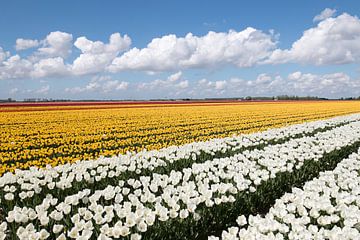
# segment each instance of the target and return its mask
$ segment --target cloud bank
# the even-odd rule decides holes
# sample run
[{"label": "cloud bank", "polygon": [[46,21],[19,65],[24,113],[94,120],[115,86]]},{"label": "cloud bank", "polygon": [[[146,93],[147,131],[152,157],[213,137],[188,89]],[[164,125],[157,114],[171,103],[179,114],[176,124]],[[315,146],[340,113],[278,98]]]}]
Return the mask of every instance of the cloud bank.
[{"label": "cloud bank", "polygon": [[318,65],[332,65],[359,62],[360,58],[360,20],[355,16],[354,16],[345,13],[335,18],[327,18],[319,23],[316,27],[304,31],[302,37],[293,43],[291,48],[283,50],[277,48],[264,63],[278,64],[291,62],[294,63]]},{"label": "cloud bank", "polygon": [[[189,33],[182,38],[172,34],[153,39],[143,48],[131,47],[131,37],[117,33],[110,35],[108,43],[88,39],[85,35],[74,39],[73,34],[57,31],[49,33],[43,40],[17,38],[15,47],[16,53],[12,55],[0,47],[0,79],[37,78],[42,78],[66,76],[79,76],[103,73],[115,73],[125,71],[163,72],[178,71],[189,69],[216,69],[226,66],[233,66],[239,68],[248,68],[256,65],[294,63],[312,65],[330,65],[354,63],[358,63],[360,59],[360,21],[358,17],[344,13],[334,18],[335,10],[326,9],[313,19],[319,22],[315,27],[305,30],[300,38],[293,43],[291,49],[278,49],[277,44],[277,38],[271,30],[269,33],[250,27],[240,31],[231,30],[227,32],[209,32],[205,35],[199,36]],[[78,49],[81,53],[77,56],[73,55],[74,49]],[[25,56],[20,53],[25,50],[33,52]]]},{"label": "cloud bank", "polygon": [[[325,96],[340,96],[348,93],[359,94],[359,80],[339,71],[328,74],[317,74],[294,72],[287,76],[262,73],[254,79],[247,80],[236,77],[228,79],[211,80],[203,78],[195,80],[186,78],[184,72],[190,69],[204,69],[213,71],[229,66],[240,69],[266,65],[275,65],[291,63],[314,66],[335,66],[360,62],[360,19],[345,12],[335,17],[336,9],[327,8],[313,18],[314,26],[304,31],[301,36],[287,49],[279,48],[279,34],[272,30],[268,31],[248,27],[240,31],[232,30],[225,32],[212,32],[198,36],[192,33],[181,36],[170,34],[154,38],[143,48],[132,47],[132,38],[125,34],[114,33],[109,36],[108,41],[101,41],[83,36],[76,37],[71,33],[57,31],[51,32],[42,39],[30,39],[20,38],[16,39],[13,51],[0,47],[0,80],[76,78],[87,76],[91,80],[83,86],[68,87],[64,90],[70,94],[82,94],[90,92],[105,93],[123,91],[144,91],[175,96],[195,97],[203,93],[203,97],[218,96],[232,96],[279,94],[314,95]],[[120,72],[169,73],[169,77],[134,83],[114,79],[111,75]],[[47,95],[51,89],[49,84],[29,92]],[[18,86],[11,88],[9,94],[13,95],[21,92]]]}]

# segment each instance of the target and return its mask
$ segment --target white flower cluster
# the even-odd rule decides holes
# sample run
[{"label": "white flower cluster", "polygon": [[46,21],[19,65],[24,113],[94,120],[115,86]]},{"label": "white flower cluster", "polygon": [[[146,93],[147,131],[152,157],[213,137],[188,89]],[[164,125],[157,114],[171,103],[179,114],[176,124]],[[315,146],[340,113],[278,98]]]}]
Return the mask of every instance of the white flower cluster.
[{"label": "white flower cluster", "polygon": [[[157,221],[163,222],[172,218],[183,219],[192,217],[195,221],[201,219],[200,208],[209,208],[223,203],[234,202],[237,193],[243,191],[256,191],[256,187],[270,178],[274,178],[278,172],[290,172],[301,167],[305,161],[315,161],[321,158],[324,154],[352,144],[360,139],[360,121],[356,121],[360,115],[354,115],[350,117],[344,117],[341,122],[347,122],[345,125],[333,128],[327,131],[318,133],[310,137],[294,138],[282,144],[270,145],[261,150],[245,151],[230,157],[210,159],[201,163],[195,163],[189,168],[185,168],[180,171],[172,171],[168,174],[154,174],[119,181],[115,184],[110,184],[102,189],[95,190],[86,188],[64,197],[56,195],[56,191],[43,197],[42,203],[35,206],[15,206],[10,210],[4,213],[4,222],[0,223],[0,236],[6,237],[16,225],[16,236],[20,239],[25,239],[29,236],[34,236],[34,239],[48,239],[48,233],[55,239],[71,238],[76,239],[89,239],[98,233],[100,239],[116,238],[129,236],[133,239],[141,239],[141,233],[145,232]],[[111,178],[124,171],[123,165],[112,165],[100,166],[95,169],[90,170],[89,176],[98,176]],[[51,184],[44,176],[51,176],[46,174],[35,178],[37,182],[37,187],[25,193],[30,199],[29,193],[36,194],[41,193],[42,181]],[[9,206],[13,201],[16,188],[12,186],[6,185],[6,192],[3,206]],[[71,171],[72,177],[66,181],[58,181],[66,186],[71,185],[73,181],[78,181],[76,172]],[[20,171],[19,175],[24,176],[24,171]],[[36,171],[42,174],[46,171]],[[25,182],[19,184],[27,186]],[[24,195],[20,191],[19,196]],[[34,222],[39,223],[35,227]]]},{"label": "white flower cluster", "polygon": [[[332,171],[322,172],[319,177],[306,183],[302,189],[297,188],[293,188],[292,193],[287,193],[277,200],[275,204],[265,216],[258,215],[254,216],[250,215],[247,220],[243,215],[238,218],[238,227],[232,227],[222,233],[221,239],[227,240],[244,239],[254,240],[269,239],[330,239],[334,240],[343,239],[360,239],[360,149],[358,153],[354,153],[344,160]],[[219,240],[218,237],[211,236],[208,240]]]},{"label": "white flower cluster", "polygon": [[78,189],[87,186],[87,183],[91,183],[98,182],[105,179],[112,179],[128,172],[140,175],[145,170],[152,171],[157,167],[166,167],[173,163],[184,159],[194,161],[203,153],[214,155],[219,152],[234,151],[240,149],[285,139],[314,132],[314,131],[349,123],[360,120],[360,114],[354,114],[346,116],[341,116],[330,119],[294,125],[281,128],[268,130],[263,132],[218,139],[214,139],[204,142],[196,142],[180,146],[173,146],[159,150],[145,151],[116,156],[106,158],[102,157],[96,160],[87,160],[79,161],[73,164],[67,164],[54,167],[49,166],[44,169],[33,167],[27,170],[18,170],[14,173],[7,173],[0,177],[0,190],[6,192],[5,199],[10,201],[15,198],[26,199],[42,193],[44,189],[51,191],[58,189],[64,190],[73,188],[76,184]]}]

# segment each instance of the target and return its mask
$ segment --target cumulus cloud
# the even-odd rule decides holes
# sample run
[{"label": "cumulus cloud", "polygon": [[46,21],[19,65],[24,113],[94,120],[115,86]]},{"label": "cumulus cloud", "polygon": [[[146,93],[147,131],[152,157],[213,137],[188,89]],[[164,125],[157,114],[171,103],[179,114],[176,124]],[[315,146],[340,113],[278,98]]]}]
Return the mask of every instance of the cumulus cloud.
[{"label": "cumulus cloud", "polygon": [[288,75],[286,87],[300,93],[303,95],[308,94],[324,96],[329,95],[337,95],[346,94],[349,92],[353,92],[353,88],[357,89],[360,85],[360,82],[356,80],[351,79],[348,75],[342,72],[333,73],[329,74],[319,75],[308,73],[295,72]]},{"label": "cumulus cloud", "polygon": [[48,85],[44,86],[43,86],[39,89],[34,92],[38,94],[43,94],[44,95],[48,94],[49,90],[50,90],[50,86]]},{"label": "cumulus cloud", "polygon": [[216,67],[227,64],[234,65],[238,67],[250,67],[256,64],[270,55],[271,51],[275,48],[276,44],[271,34],[266,34],[259,30],[249,27],[242,31],[238,32],[231,30],[228,32],[210,32],[203,36],[198,37],[190,33],[183,37],[178,37],[172,34],[153,39],[144,49],[133,48],[119,57],[115,58],[109,68],[110,71],[115,72],[126,70],[163,71],[168,71],[178,69],[210,67]]},{"label": "cumulus cloud", "polygon": [[226,93],[230,93],[232,90],[231,85],[229,85],[229,81],[227,80],[221,80],[211,81],[204,78],[200,79],[194,87],[192,91],[191,91],[194,96],[198,95],[198,97],[209,97],[220,96]]},{"label": "cumulus cloud", "polygon": [[185,81],[182,81],[176,84],[175,87],[176,88],[181,89],[185,89],[189,87],[189,81],[187,80],[183,80]]},{"label": "cumulus cloud", "polygon": [[95,92],[106,93],[114,91],[124,90],[128,90],[129,82],[124,81],[114,80],[109,76],[96,76],[92,78],[92,80],[85,86],[81,87],[79,86],[71,88],[66,88],[65,91],[66,92],[74,94],[86,92]]},{"label": "cumulus cloud", "polygon": [[282,50],[278,49],[273,52],[269,59],[265,60],[264,63],[279,63],[294,62],[298,63],[319,65],[342,64],[356,62],[360,60],[360,21],[358,17],[345,13],[335,18],[328,18],[320,22],[316,27],[306,30],[300,39],[293,43],[291,49]]},{"label": "cumulus cloud", "polygon": [[15,56],[11,56],[4,61],[0,64],[0,79],[12,79],[23,78],[28,77],[33,68],[33,63],[30,61],[26,59],[22,59],[19,55],[13,55]]},{"label": "cumulus cloud", "polygon": [[198,84],[200,87],[204,87],[206,89],[220,90],[224,89],[227,85],[227,81],[226,80],[210,81],[206,79],[202,79],[198,81]]},{"label": "cumulus cloud", "polygon": [[272,77],[267,74],[263,73],[264,74],[259,74],[255,81],[255,83],[260,84],[264,84],[269,83],[272,79],[270,78]]},{"label": "cumulus cloud", "polygon": [[5,51],[4,51],[2,47],[0,47],[0,67],[1,65],[2,60],[3,61],[10,56],[10,53]]},{"label": "cumulus cloud", "polygon": [[[226,66],[245,68],[263,64],[297,63],[315,65],[326,65],[355,63],[360,61],[360,21],[358,17],[345,13],[333,18],[335,10],[326,9],[316,17],[317,25],[303,32],[302,36],[288,49],[277,49],[277,34],[272,30],[267,33],[257,29],[249,27],[241,31],[231,30],[227,32],[209,32],[202,36],[197,36],[190,33],[183,37],[179,37],[173,34],[167,35],[152,39],[144,48],[131,48],[131,38],[116,32],[110,36],[108,42],[89,40],[86,36],[78,37],[74,43],[72,34],[58,31],[50,32],[43,40],[23,39],[17,39],[15,48],[19,51],[34,47],[33,52],[24,56],[19,53],[11,56],[9,52],[5,51],[0,47],[0,79],[63,77],[74,77],[86,75],[105,74],[131,70],[136,71],[143,71],[149,74],[156,74],[160,72],[177,72],[165,79],[158,79],[151,82],[144,83],[144,87],[154,88],[169,87],[180,89],[187,89],[191,85],[189,81],[183,78],[181,71],[194,68],[212,70]],[[229,81],[218,80],[207,82],[209,88],[224,91],[229,85]],[[271,76],[263,75],[251,81],[251,84],[270,84]],[[98,83],[89,83],[89,89],[96,87]],[[79,55],[75,55],[72,51],[74,47],[78,49]],[[118,81],[117,83],[106,83],[110,86],[122,83]],[[105,91],[103,83],[98,89]]]},{"label": "cumulus cloud", "polygon": [[[250,87],[245,90],[257,94],[264,94],[281,95],[283,94],[304,96],[308,95],[328,97],[333,96],[346,96],[350,94],[358,94],[359,92],[360,83],[357,79],[352,79],[347,74],[340,72],[318,75],[320,74],[304,73],[298,71],[291,73],[285,77],[278,75],[273,76],[266,74],[260,74],[255,81],[247,81],[244,85]],[[266,75],[266,81],[259,81],[259,79],[263,79]]]},{"label": "cumulus cloud", "polygon": [[74,46],[81,50],[80,56],[75,59],[72,66],[72,70],[73,74],[77,75],[81,75],[100,72],[104,71],[105,67],[109,65],[118,54],[129,48],[131,40],[126,34],[123,38],[119,33],[115,33],[110,36],[109,43],[105,44],[100,41],[92,41],[83,36],[76,39]]},{"label": "cumulus cloud", "polygon": [[61,57],[58,57],[54,58],[50,58],[42,59],[38,62],[33,65],[33,69],[31,73],[30,72],[30,76],[34,78],[38,78],[54,76],[61,76],[65,75],[70,72],[69,71],[67,67],[65,66],[64,61]]},{"label": "cumulus cloud", "polygon": [[[140,97],[157,98],[183,98],[230,97],[261,96],[293,95],[304,96],[335,97],[352,96],[356,96],[360,95],[360,83],[359,79],[353,78],[342,72],[338,72],[323,74],[304,73],[299,71],[296,71],[286,75],[262,73],[252,79],[247,79],[235,77],[229,79],[213,80],[203,79],[190,81],[185,79],[182,72],[177,72],[168,76],[164,79],[156,79],[152,81],[133,84],[131,89],[128,82],[114,80],[109,76],[94,77],[87,85],[71,88],[67,88],[66,92],[77,94],[86,92],[101,93],[106,93],[115,92],[120,90],[134,93],[134,91],[141,94]],[[145,89],[147,95],[143,95]]]},{"label": "cumulus cloud", "polygon": [[256,96],[268,96],[287,95],[310,96],[331,97],[356,96],[360,95],[360,81],[357,79],[353,79],[345,73],[341,72],[326,74],[321,74],[303,73],[298,71],[289,74],[288,76],[274,75],[265,73],[259,74],[255,79],[246,79],[235,77],[224,80],[211,81],[207,79],[201,79],[194,85],[189,87],[189,92],[192,92],[193,97],[233,97]]},{"label": "cumulus cloud", "polygon": [[220,90],[224,89],[226,87],[227,83],[227,82],[223,80],[224,81],[216,81],[215,84],[215,89]]},{"label": "cumulus cloud", "polygon": [[26,39],[25,39],[20,38],[16,40],[16,41],[15,49],[18,51],[25,50],[31,48],[33,48],[39,46],[39,44],[40,44],[38,40]]},{"label": "cumulus cloud", "polygon": [[103,84],[102,89],[104,93],[109,92],[113,90],[126,90],[128,87],[129,83],[127,82],[121,81],[121,82],[117,80],[111,80],[113,81],[108,81]]},{"label": "cumulus cloud", "polygon": [[178,72],[173,74],[168,77],[168,81],[173,82],[178,81],[182,76],[182,71],[180,71]]},{"label": "cumulus cloud", "polygon": [[162,90],[160,91],[167,90],[174,91],[186,89],[189,85],[189,81],[182,78],[182,72],[180,71],[169,76],[165,79],[157,79],[150,82],[142,83],[138,84],[138,89],[143,90],[143,89],[156,90]]},{"label": "cumulus cloud", "polygon": [[10,57],[0,65],[0,79],[6,79],[39,78],[55,76],[63,76],[69,73],[68,69],[65,65],[61,57],[41,59],[38,62],[34,63],[30,60],[21,58],[18,54]]},{"label": "cumulus cloud", "polygon": [[64,61],[65,58],[71,53],[72,43],[72,35],[67,33],[57,31],[49,33],[44,40],[17,39],[16,44],[16,50],[23,50],[37,46],[41,46],[34,53],[24,59],[18,54],[10,56],[9,52],[4,52],[0,47],[0,79],[36,78],[41,78],[55,76],[65,76],[70,74]]},{"label": "cumulus cloud", "polygon": [[327,8],[323,10],[320,14],[315,16],[313,19],[314,22],[321,21],[328,18],[332,17],[336,13],[336,9],[333,9]]},{"label": "cumulus cloud", "polygon": [[71,52],[73,44],[72,39],[72,34],[56,31],[48,34],[45,39],[41,40],[17,39],[16,49],[23,50],[30,47],[38,45],[40,47],[27,57],[23,58],[19,55],[10,56],[10,52],[6,52],[0,47],[0,79],[31,78],[42,78],[58,76],[71,76],[84,75],[104,72],[105,67],[110,64],[113,59],[121,52],[127,49],[131,45],[131,40],[126,34],[123,38],[119,33],[115,33],[110,36],[109,43],[106,44],[100,41],[93,41],[89,40],[85,37],[80,37],[75,41],[74,46],[80,50],[81,54],[71,63],[65,62]]},{"label": "cumulus cloud", "polygon": [[71,34],[64,32],[57,31],[49,33],[43,41],[43,47],[42,47],[38,49],[38,54],[41,55],[48,57],[59,57],[66,58],[71,53],[73,36]]}]

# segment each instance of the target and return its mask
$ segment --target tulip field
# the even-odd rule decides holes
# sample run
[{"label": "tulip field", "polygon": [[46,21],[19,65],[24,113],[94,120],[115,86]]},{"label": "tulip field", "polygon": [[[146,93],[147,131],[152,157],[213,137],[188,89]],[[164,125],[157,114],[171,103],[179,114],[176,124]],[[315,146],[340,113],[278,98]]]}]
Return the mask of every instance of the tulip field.
[{"label": "tulip field", "polygon": [[0,240],[31,239],[131,239],[210,239],[360,239],[360,101],[291,101],[285,102],[236,102],[144,103],[57,105],[0,105]]}]

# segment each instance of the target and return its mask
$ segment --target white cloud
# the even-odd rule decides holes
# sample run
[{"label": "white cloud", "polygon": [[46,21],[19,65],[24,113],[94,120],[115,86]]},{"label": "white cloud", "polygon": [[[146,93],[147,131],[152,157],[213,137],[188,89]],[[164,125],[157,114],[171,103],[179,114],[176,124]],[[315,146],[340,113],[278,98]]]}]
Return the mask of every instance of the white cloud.
[{"label": "white cloud", "polygon": [[18,51],[25,50],[31,48],[33,48],[39,46],[39,44],[40,44],[38,40],[26,39],[25,39],[20,38],[16,40],[16,41],[15,49]]},{"label": "white cloud", "polygon": [[181,89],[185,89],[189,87],[189,81],[187,80],[183,80],[185,81],[182,81],[175,85],[175,88]]},{"label": "white cloud", "polygon": [[335,18],[328,18],[320,22],[316,27],[306,30],[300,39],[293,43],[291,49],[283,50],[278,49],[274,51],[269,59],[262,63],[281,63],[294,62],[298,63],[319,65],[342,64],[356,62],[360,60],[360,21],[357,16],[353,16],[345,13]]},{"label": "white cloud", "polygon": [[31,77],[35,78],[39,78],[53,76],[63,76],[70,73],[68,69],[65,65],[62,57],[56,57],[56,58],[52,58],[42,59],[38,62],[33,65],[33,70],[30,74]]},{"label": "white cloud", "polygon": [[[141,94],[141,98],[184,98],[191,97],[195,98],[218,97],[230,97],[263,96],[292,95],[305,96],[334,97],[351,96],[360,96],[360,81],[342,72],[338,72],[326,74],[322,74],[304,73],[299,71],[295,71],[285,76],[274,74],[263,73],[252,79],[246,79],[235,77],[229,79],[219,80],[210,80],[206,79],[194,80],[187,80],[182,76],[179,77],[179,72],[173,74],[164,79],[158,79],[148,82],[143,82],[136,85],[134,83],[130,89],[130,83],[114,80],[108,76],[95,77],[86,85],[82,87],[80,86],[66,89],[66,92],[77,94],[86,92],[101,93],[107,94],[119,90],[129,93],[135,94],[134,91]],[[172,81],[175,77],[178,80]]]},{"label": "white cloud", "polygon": [[13,79],[36,78],[41,78],[59,76],[61,77],[70,75],[69,67],[65,65],[63,58],[59,57],[39,59],[37,63],[25,58],[21,58],[18,54],[10,57],[1,63],[0,64],[0,79]]},{"label": "white cloud", "polygon": [[126,34],[123,38],[119,33],[115,33],[110,36],[109,43],[105,44],[100,41],[93,41],[89,40],[85,37],[78,37],[74,44],[82,52],[79,57],[74,60],[72,67],[72,72],[76,75],[81,75],[100,72],[104,71],[105,67],[109,65],[118,54],[129,48],[131,40]]},{"label": "white cloud", "polygon": [[182,79],[182,72],[180,71],[169,76],[165,79],[157,79],[150,82],[142,83],[138,84],[138,89],[142,90],[145,89],[154,90],[159,91],[159,90],[163,91],[168,90],[177,90],[186,89],[189,85],[189,81],[187,80]]},{"label": "white cloud", "polygon": [[[9,52],[5,52],[1,46],[0,48],[0,65],[1,67],[1,62],[5,60],[10,56],[10,53]],[[0,74],[1,76],[1,72]]]},{"label": "white cloud", "polygon": [[178,37],[175,35],[167,35],[160,38],[155,38],[144,49],[133,48],[119,57],[115,58],[108,70],[114,72],[128,70],[161,71],[168,71],[177,69],[211,67],[216,67],[227,64],[234,65],[238,67],[249,67],[256,64],[270,55],[276,44],[271,35],[262,32],[253,28],[247,28],[239,33],[231,29],[228,33],[220,32],[209,32],[207,35],[198,37],[190,33],[183,37]]},{"label": "white cloud", "polygon": [[319,21],[321,21],[328,18],[332,17],[336,13],[336,9],[333,9],[327,8],[323,10],[320,14],[315,16],[313,19],[314,22]]},{"label": "white cloud", "polygon": [[72,41],[73,37],[72,34],[71,34],[64,32],[56,31],[48,34],[44,40],[42,42],[43,47],[42,47],[38,49],[38,53],[40,56],[51,57],[60,57],[65,58],[70,55],[72,46]]},{"label": "white cloud", "polygon": [[91,41],[84,37],[79,37],[74,44],[82,53],[74,60],[73,64],[64,62],[71,52],[73,35],[64,32],[56,31],[48,34],[44,40],[17,39],[16,49],[21,50],[34,46],[42,45],[27,58],[21,58],[19,54],[10,57],[10,53],[4,51],[0,46],[0,79],[31,78],[41,78],[57,76],[64,76],[83,75],[95,73],[104,72],[104,68],[121,52],[127,49],[131,43],[131,40],[126,34],[123,38],[119,33],[115,33],[110,36],[109,43],[105,44],[99,41]]},{"label": "white cloud", "polygon": [[121,81],[122,82],[118,81],[117,82],[117,86],[116,84],[115,90],[127,90],[129,85],[129,82]]},{"label": "white cloud", "polygon": [[0,79],[9,79],[40,78],[54,76],[65,76],[70,74],[65,65],[64,60],[71,52],[72,44],[72,35],[64,32],[56,31],[48,34],[44,40],[17,39],[16,44],[16,50],[22,50],[41,45],[41,47],[39,48],[26,58],[22,58],[18,54],[10,56],[9,52],[4,52],[0,47]]},{"label": "white cloud", "polygon": [[215,81],[215,89],[220,90],[224,89],[227,84],[228,83],[224,80],[220,81]]},{"label": "white cloud", "polygon": [[[189,89],[192,84],[187,79],[183,79],[183,74],[180,70],[192,68],[207,68],[211,70],[225,66],[234,66],[240,68],[252,67],[258,64],[267,64],[296,63],[315,65],[330,65],[335,64],[358,63],[360,59],[360,20],[356,17],[345,13],[333,18],[334,10],[325,10],[316,18],[320,21],[317,25],[305,31],[301,37],[293,43],[290,49],[275,49],[278,37],[272,29],[268,33],[249,27],[242,31],[210,32],[202,36],[196,36],[190,33],[183,37],[178,37],[172,34],[152,39],[148,45],[142,49],[134,48],[128,50],[131,44],[130,36],[113,33],[109,38],[109,42],[93,41],[84,36],[77,38],[73,44],[73,34],[57,31],[49,33],[43,40],[17,39],[16,48],[20,50],[38,46],[33,53],[23,57],[19,54],[12,56],[0,47],[0,79],[35,78],[41,78],[66,76],[71,77],[94,74],[105,74],[109,71],[114,72],[131,70],[144,72],[150,74],[158,74],[163,71],[177,72],[165,79],[159,79],[139,85],[147,88],[168,89]],[[100,81],[94,81],[79,89],[106,91],[111,88],[124,89],[128,87],[124,82],[110,79],[106,84]],[[266,85],[270,84],[275,85],[273,77],[265,74],[250,81],[240,81],[247,86]],[[206,81],[208,89],[223,91],[229,88],[230,80]],[[76,56],[70,56],[73,46],[80,50],[80,54]],[[303,75],[299,73],[295,73],[288,79],[292,80]]]},{"label": "white cloud", "polygon": [[224,93],[229,93],[233,90],[228,80],[223,80],[211,81],[204,78],[204,79],[199,80],[195,86],[192,91],[194,96],[201,97],[221,97]]},{"label": "white cloud", "polygon": [[108,81],[103,84],[102,87],[103,92],[110,92],[114,90],[126,90],[128,88],[129,84],[128,82],[125,82],[117,80],[111,80],[113,81]]},{"label": "white cloud", "polygon": [[48,85],[44,86],[43,86],[39,89],[34,92],[40,94],[46,95],[47,93],[48,95],[49,89],[50,91],[50,86]]},{"label": "white cloud", "polygon": [[173,74],[168,77],[168,79],[170,82],[174,82],[178,80],[182,77],[182,71],[180,71],[178,72]]},{"label": "white cloud", "polygon": [[263,73],[264,74],[259,74],[255,81],[256,84],[265,84],[271,82],[272,79],[270,75]]},{"label": "white cloud", "polygon": [[12,79],[23,78],[28,77],[33,68],[33,66],[32,62],[26,59],[22,59],[19,55],[15,55],[8,58],[0,64],[0,79]]},{"label": "white cloud", "polygon": [[[284,95],[282,94],[304,96],[308,95],[315,96],[322,96],[326,97],[333,96],[347,96],[349,93],[354,94],[360,93],[358,89],[360,86],[360,82],[355,79],[351,79],[347,74],[340,72],[320,75],[309,73],[303,73],[298,71],[289,74],[286,78],[279,75],[272,76],[267,74],[260,74],[255,81],[247,81],[246,84],[242,84],[244,92],[249,92],[248,96],[252,94],[257,95]],[[267,81],[257,81],[264,76],[266,76]]]},{"label": "white cloud", "polygon": [[235,77],[225,80],[212,81],[205,79],[198,80],[196,86],[191,86],[187,91],[192,92],[194,97],[233,97],[256,96],[266,96],[289,95],[329,97],[358,96],[360,95],[360,81],[357,79],[353,79],[345,73],[339,72],[327,74],[322,74],[303,73],[298,71],[289,74],[288,76],[274,75],[264,73],[260,74],[254,79],[249,80]]},{"label": "white cloud", "polygon": [[297,80],[301,78],[302,73],[299,71],[295,72],[294,72],[288,75],[288,79],[291,80]]},{"label": "white cloud", "polygon": [[114,80],[109,76],[97,76],[92,78],[92,79],[86,86],[82,87],[77,86],[77,87],[70,88],[66,88],[65,91],[74,94],[86,92],[95,92],[106,93],[110,92],[123,90],[127,90],[129,85],[129,82],[124,81]]},{"label": "white cloud", "polygon": [[314,93],[311,95],[319,95],[323,96],[337,94],[345,94],[345,92],[352,92],[352,88],[356,88],[360,86],[359,82],[350,78],[347,74],[341,72],[333,73],[329,74],[319,75],[308,73],[295,72],[289,75],[287,79],[287,87],[293,90],[302,94],[302,95],[307,94]]}]

